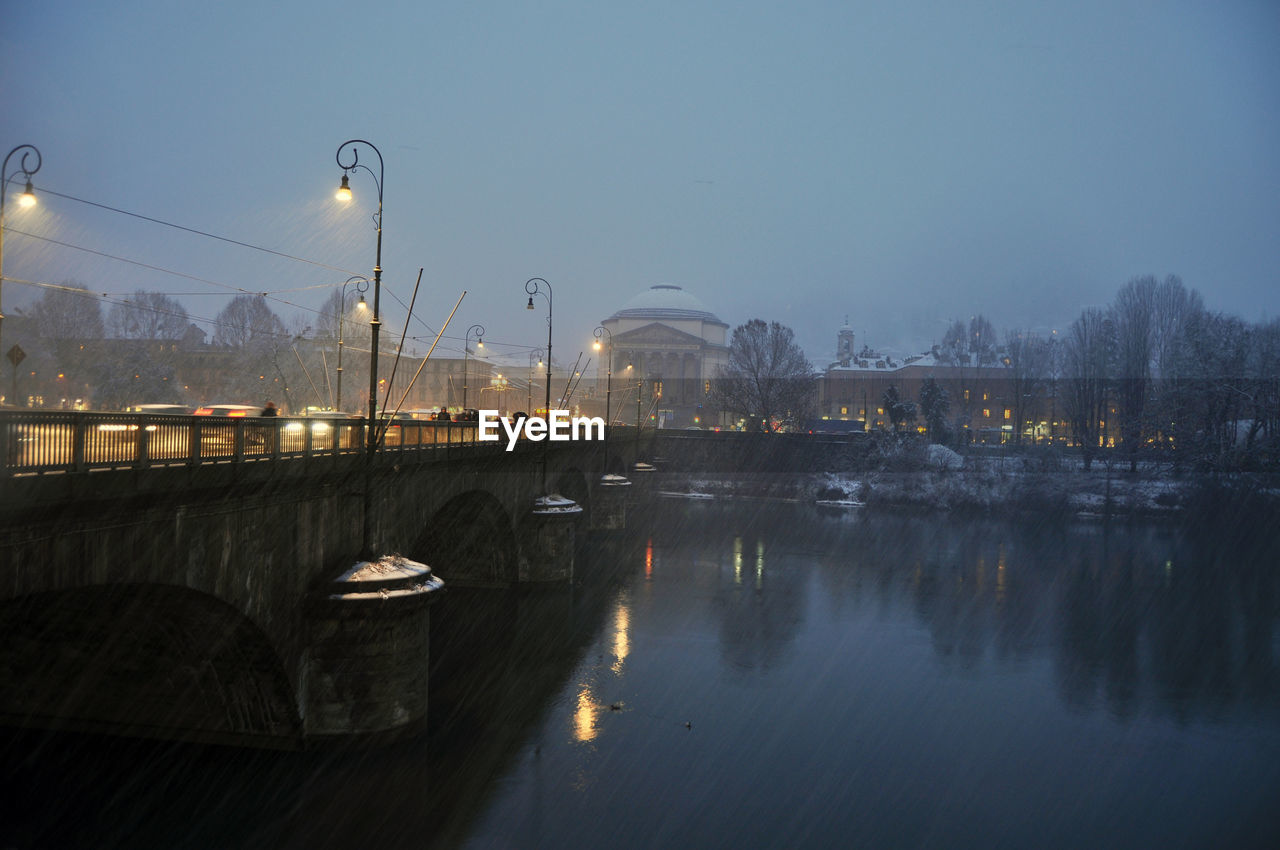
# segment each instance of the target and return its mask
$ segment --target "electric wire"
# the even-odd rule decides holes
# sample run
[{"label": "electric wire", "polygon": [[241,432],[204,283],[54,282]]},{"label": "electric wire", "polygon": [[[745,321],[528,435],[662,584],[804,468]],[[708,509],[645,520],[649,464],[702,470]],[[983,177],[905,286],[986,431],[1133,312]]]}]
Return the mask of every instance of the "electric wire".
[{"label": "electric wire", "polygon": [[295,261],[312,265],[349,275],[358,274],[349,270],[289,254],[194,228],[188,227],[171,222],[84,199],[40,186],[39,191],[61,198],[183,231]]}]

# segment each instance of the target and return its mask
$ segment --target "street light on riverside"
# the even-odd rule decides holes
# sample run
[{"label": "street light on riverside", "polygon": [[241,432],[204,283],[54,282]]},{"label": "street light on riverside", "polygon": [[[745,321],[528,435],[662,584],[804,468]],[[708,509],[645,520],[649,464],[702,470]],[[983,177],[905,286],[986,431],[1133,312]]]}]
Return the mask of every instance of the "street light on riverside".
[{"label": "street light on riverside", "polygon": [[[0,307],[2,308],[3,276],[4,208],[5,199],[8,193],[9,182],[21,174],[25,180],[25,188],[18,200],[20,207],[27,208],[36,205],[36,197],[34,193],[31,178],[40,169],[42,162],[41,154],[33,145],[26,144],[15,147],[6,155],[0,168]],[[21,151],[22,155],[12,176],[9,172],[10,159]],[[0,328],[2,329],[4,314],[0,308]]]},{"label": "street light on riverside", "polygon": [[464,337],[464,364],[463,387],[463,400],[462,407],[464,416],[466,415],[467,405],[468,383],[469,374],[468,365],[468,356],[470,352],[469,341],[472,334],[475,333],[478,341],[477,348],[482,349],[484,345],[482,338],[485,332],[484,326],[477,324],[473,324],[467,331]]},{"label": "street light on riverside", "polygon": [[[553,293],[551,285],[544,279],[536,277],[528,280],[524,286],[529,296],[527,304],[527,310],[535,310],[533,298],[534,294],[541,294],[547,299],[548,305],[547,323],[548,327],[548,338],[546,356],[545,417],[551,417],[550,403],[552,343],[553,302]],[[544,495],[547,494],[547,441],[543,441],[542,475],[542,487]]]},{"label": "street light on riverside", "polygon": [[613,356],[612,332],[603,326],[598,326],[594,331],[595,341],[593,345],[598,352],[603,347],[600,340],[602,335],[607,336],[606,411],[604,441],[604,465],[605,473],[608,474],[609,464],[609,451],[608,446],[609,432],[612,426],[611,419],[611,379]]},{"label": "street light on riverside", "polygon": [[[373,282],[374,286],[373,315],[371,321],[371,354],[368,404],[367,451],[371,456],[376,447],[376,435],[378,372],[380,317],[381,248],[382,242],[384,164],[379,150],[372,144],[363,140],[353,139],[340,144],[336,154],[336,160],[343,172],[340,185],[335,196],[339,201],[349,202],[352,198],[352,191],[349,185],[349,173],[357,169],[363,169],[373,177],[378,192],[378,209],[375,217],[376,235],[376,250]],[[379,169],[377,173],[359,161],[359,145],[366,145],[379,159]],[[349,161],[343,161],[344,151],[349,148]]]},{"label": "street light on riverside", "polygon": [[340,299],[338,317],[338,336],[337,375],[335,409],[341,412],[342,408],[342,377],[343,373],[342,358],[344,348],[343,329],[343,320],[346,311],[345,304],[346,287],[353,282],[356,282],[356,290],[359,294],[358,309],[363,312],[368,307],[364,296],[369,284],[369,279],[358,275],[350,278],[343,284]]}]

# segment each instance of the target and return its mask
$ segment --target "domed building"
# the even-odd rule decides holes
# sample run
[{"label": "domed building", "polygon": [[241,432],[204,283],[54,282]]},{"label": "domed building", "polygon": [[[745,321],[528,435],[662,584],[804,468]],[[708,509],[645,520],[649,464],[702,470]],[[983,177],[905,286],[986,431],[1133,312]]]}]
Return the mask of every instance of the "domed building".
[{"label": "domed building", "polygon": [[[700,300],[678,285],[660,284],[641,291],[601,324],[612,334],[615,398],[643,379],[642,398],[646,403],[656,395],[658,399],[655,415],[667,427],[699,424],[709,382],[727,361],[726,339],[729,326],[708,309]],[[599,385],[603,389],[607,365],[602,357],[597,374]]]}]

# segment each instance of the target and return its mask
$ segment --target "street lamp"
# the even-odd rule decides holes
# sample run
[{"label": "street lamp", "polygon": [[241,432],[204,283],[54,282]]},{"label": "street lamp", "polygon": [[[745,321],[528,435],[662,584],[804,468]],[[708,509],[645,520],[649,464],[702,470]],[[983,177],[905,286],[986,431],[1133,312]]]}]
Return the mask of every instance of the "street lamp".
[{"label": "street lamp", "polygon": [[[25,189],[19,197],[19,206],[26,208],[35,205],[36,199],[30,177],[40,170],[42,162],[41,154],[33,145],[25,144],[14,147],[6,156],[0,169],[0,296],[2,296],[3,279],[4,202],[7,195],[9,182],[21,173],[25,180]],[[17,168],[11,176],[9,172],[9,162],[12,157],[21,151],[22,155]],[[4,315],[0,308],[0,328],[2,328]],[[34,166],[30,165],[31,156],[34,155]]]},{"label": "street lamp", "polygon": [[[536,277],[528,280],[525,285],[526,292],[529,296],[527,304],[527,310],[534,310],[533,294],[541,294],[548,300],[548,314],[547,318],[548,336],[545,376],[546,380],[545,393],[545,415],[549,420],[551,416],[550,403],[551,379],[553,304],[553,291],[549,282],[544,279]],[[544,440],[542,466],[542,483],[543,493],[547,494],[547,441]]]},{"label": "street lamp", "polygon": [[639,465],[640,449],[640,437],[642,410],[641,408],[642,400],[642,393],[644,381],[642,376],[637,383],[637,401],[636,424],[636,453],[635,455],[637,467]]},{"label": "street lamp", "polygon": [[356,282],[356,290],[359,294],[358,309],[362,311],[368,308],[364,296],[369,284],[369,279],[358,275],[350,278],[343,284],[340,299],[338,318],[338,333],[337,378],[335,410],[342,411],[342,377],[343,373],[342,358],[344,348],[343,329],[343,319],[346,311],[345,304],[346,287],[352,282]]},{"label": "street lamp", "polygon": [[604,441],[604,466],[605,474],[608,474],[609,464],[609,458],[608,441],[611,428],[611,377],[613,357],[612,332],[603,326],[598,326],[594,331],[595,340],[594,347],[598,352],[602,346],[600,339],[602,335],[607,335],[607,359],[606,400],[606,411]]},{"label": "street lamp", "polygon": [[473,332],[478,338],[477,348],[483,348],[483,337],[485,330],[483,326],[479,324],[474,324],[468,329],[464,338],[464,364],[463,387],[463,400],[462,407],[464,416],[466,415],[467,407],[468,379],[468,356],[470,352],[469,345],[469,340]]},{"label": "street lamp", "polygon": [[[350,201],[352,197],[348,179],[349,172],[359,168],[368,172],[375,181],[378,194],[378,209],[375,219],[377,239],[374,272],[374,291],[373,314],[371,321],[371,357],[368,402],[367,452],[371,456],[376,447],[378,367],[380,319],[380,296],[383,205],[383,180],[385,173],[383,160],[377,147],[365,140],[353,139],[340,144],[336,154],[336,160],[343,172],[336,198],[342,201]],[[357,145],[367,145],[379,159],[379,170],[376,174],[367,166],[359,162]],[[350,162],[343,162],[343,152],[350,146]]]}]

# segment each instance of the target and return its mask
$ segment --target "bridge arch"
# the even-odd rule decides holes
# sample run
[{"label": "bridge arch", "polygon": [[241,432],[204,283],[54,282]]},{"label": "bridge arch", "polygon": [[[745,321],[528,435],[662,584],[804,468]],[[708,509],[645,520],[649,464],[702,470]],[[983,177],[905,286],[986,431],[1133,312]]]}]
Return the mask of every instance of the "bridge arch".
[{"label": "bridge arch", "polygon": [[492,494],[483,490],[468,490],[453,496],[430,517],[414,545],[411,556],[431,566],[434,572],[448,581],[477,584],[509,584],[518,581],[518,546],[514,531],[512,518],[501,502]]},{"label": "bridge arch", "polygon": [[213,596],[180,586],[124,583],[92,585],[30,594],[0,602],[0,676],[7,684],[0,698],[0,714],[18,723],[153,737],[182,738],[207,742],[291,746],[301,740],[302,725],[295,694],[278,655],[266,635],[239,611]]}]

